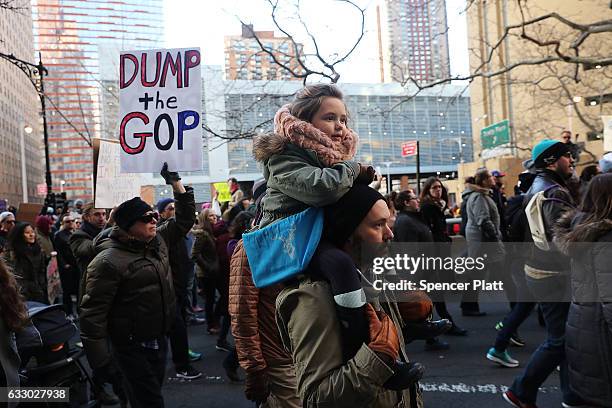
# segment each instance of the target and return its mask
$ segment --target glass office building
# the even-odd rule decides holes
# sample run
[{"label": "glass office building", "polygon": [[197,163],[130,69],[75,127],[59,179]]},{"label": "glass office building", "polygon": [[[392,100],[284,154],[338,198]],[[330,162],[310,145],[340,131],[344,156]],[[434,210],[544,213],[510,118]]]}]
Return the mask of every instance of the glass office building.
[{"label": "glass office building", "polygon": [[36,52],[41,52],[43,64],[48,68],[49,74],[45,79],[45,90],[48,97],[47,112],[52,179],[54,191],[65,190],[70,198],[92,199],[93,156],[90,142],[93,137],[112,137],[117,120],[118,90],[108,86],[109,82],[117,81],[119,54],[120,50],[161,48],[163,44],[164,23],[163,18],[163,0],[32,0],[32,14]]}]

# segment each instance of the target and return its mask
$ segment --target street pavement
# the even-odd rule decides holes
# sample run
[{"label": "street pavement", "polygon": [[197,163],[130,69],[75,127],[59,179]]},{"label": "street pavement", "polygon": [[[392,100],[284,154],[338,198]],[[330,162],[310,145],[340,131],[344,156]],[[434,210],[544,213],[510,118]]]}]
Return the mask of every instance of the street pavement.
[{"label": "street pavement", "polygon": [[[470,407],[488,408],[509,407],[502,399],[501,393],[512,383],[514,377],[521,374],[531,354],[545,338],[544,329],[538,326],[536,312],[532,314],[519,330],[527,344],[524,348],[510,347],[510,354],[520,361],[520,366],[514,369],[504,368],[486,360],[485,355],[495,338],[495,323],[502,319],[509,306],[505,303],[483,303],[480,308],[487,312],[487,317],[462,317],[457,303],[450,303],[449,309],[459,325],[469,330],[468,337],[441,336],[443,340],[448,341],[451,345],[450,350],[442,352],[427,352],[423,350],[424,341],[408,344],[408,351],[411,359],[423,363],[426,367],[426,372],[421,384],[424,391],[425,408],[451,407],[455,408]],[[191,349],[204,353],[204,358],[193,365],[204,373],[202,378],[189,382],[178,381],[171,378],[174,372],[170,361],[164,391],[166,406],[173,408],[255,407],[254,403],[247,401],[244,397],[242,384],[232,384],[226,377],[221,363],[226,353],[215,350],[216,337],[206,334],[205,326],[193,326],[189,328]],[[543,386],[538,397],[538,406],[544,408],[561,406],[561,397],[558,372],[554,372]]]}]

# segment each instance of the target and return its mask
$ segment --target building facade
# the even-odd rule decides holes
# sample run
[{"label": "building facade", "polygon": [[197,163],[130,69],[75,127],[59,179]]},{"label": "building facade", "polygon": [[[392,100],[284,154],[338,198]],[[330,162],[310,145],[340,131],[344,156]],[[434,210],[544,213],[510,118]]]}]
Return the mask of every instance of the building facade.
[{"label": "building facade", "polygon": [[128,50],[162,48],[163,42],[163,0],[133,0],[129,2],[118,1],[34,0],[32,4],[32,15],[36,50],[42,54],[42,59],[49,72],[45,82],[48,99],[47,110],[52,181],[54,191],[65,190],[69,198],[93,199],[93,158],[91,140],[95,137],[116,137],[115,129],[117,118],[118,92],[108,89],[108,82],[117,81],[119,54],[120,50]]},{"label": "building facade", "polygon": [[445,0],[386,0],[386,30],[389,50],[388,55],[392,81],[405,83],[411,78],[421,84],[425,84],[441,79],[450,77],[450,68],[447,27],[446,4]]},{"label": "building facade", "polygon": [[[484,78],[477,76],[470,83],[472,126],[475,136],[475,156],[480,166],[503,155],[524,158],[530,157],[532,147],[541,139],[560,139],[561,131],[568,129],[574,136],[574,142],[584,145],[585,151],[578,164],[592,164],[603,152],[601,115],[612,115],[612,66],[565,63],[561,62],[533,62],[555,54],[550,47],[541,47],[521,37],[523,16],[535,19],[554,12],[578,24],[588,25],[602,20],[612,12],[612,3],[603,1],[557,2],[552,0],[539,0],[525,3],[504,0],[495,2],[475,1],[467,11],[467,23],[470,53],[470,72],[503,72],[505,73]],[[560,52],[574,56],[575,51],[568,46],[580,37],[580,32],[560,23],[555,19],[546,19],[525,28],[525,34],[539,41],[560,41]],[[481,148],[480,132],[484,128],[505,120],[509,120],[512,144],[495,155]],[[579,56],[585,60],[609,61],[611,33],[592,33],[579,44]],[[517,26],[507,37],[503,37],[504,27]],[[504,71],[511,66],[517,67],[508,72]]]},{"label": "building facade", "polygon": [[[470,117],[469,96],[459,96],[462,90],[455,86],[436,87],[422,92],[414,98],[408,97],[416,91],[410,87],[406,88],[397,83],[379,84],[338,84],[345,96],[345,100],[350,114],[349,126],[361,137],[355,160],[374,165],[383,174],[394,176],[407,175],[414,177],[416,170],[416,157],[401,157],[401,146],[403,142],[419,140],[421,149],[420,167],[423,174],[450,173],[455,172],[459,163],[472,161],[472,139]],[[301,83],[290,81],[223,81],[221,67],[203,66],[203,121],[206,127],[205,133],[204,171],[181,174],[186,183],[194,184],[197,202],[210,200],[210,183],[225,181],[231,176],[241,181],[252,181],[262,177],[261,169],[252,156],[252,137],[273,130],[273,116],[279,108],[292,100],[296,92],[303,87]],[[153,183],[158,185],[155,199],[163,198],[164,191],[169,190],[158,177]]]},{"label": "building facade", "polygon": [[[44,170],[42,146],[42,123],[40,113],[41,107],[37,92],[25,73],[8,61],[0,57],[0,149],[2,156],[0,163],[0,199],[7,199],[10,205],[17,205],[24,200],[22,178],[25,169],[26,185],[27,202],[42,202],[43,197],[37,195],[37,184],[44,183]],[[0,52],[8,55],[12,54],[19,59],[36,64],[38,60],[34,58],[34,42],[32,32],[32,21],[29,11],[30,1],[19,0],[12,3],[20,10],[10,10],[0,7]],[[25,131],[26,127],[32,131],[28,135]],[[22,163],[26,164],[24,169]]]},{"label": "building facade", "polygon": [[[302,53],[303,45],[298,43],[294,45],[291,39],[287,37],[276,37],[273,31],[254,31],[253,26],[243,24],[241,36],[225,36],[225,77],[229,80],[300,80],[279,65],[284,65],[293,71],[299,73],[303,71],[297,59]],[[263,51],[257,39],[261,42],[265,49],[269,49],[272,55]]]}]

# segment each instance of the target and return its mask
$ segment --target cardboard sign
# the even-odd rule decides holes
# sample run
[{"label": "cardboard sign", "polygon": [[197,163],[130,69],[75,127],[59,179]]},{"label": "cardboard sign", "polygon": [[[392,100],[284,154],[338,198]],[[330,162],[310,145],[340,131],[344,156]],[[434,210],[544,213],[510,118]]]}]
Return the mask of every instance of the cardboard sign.
[{"label": "cardboard sign", "polygon": [[23,222],[27,222],[33,225],[35,224],[36,217],[41,213],[42,208],[42,204],[20,203],[16,216],[16,221]]},{"label": "cardboard sign", "polygon": [[212,183],[216,191],[220,193],[217,200],[221,203],[231,201],[231,195],[228,184],[224,182],[220,182],[216,183]]},{"label": "cardboard sign", "polygon": [[202,169],[202,158],[203,152],[201,118],[202,101],[201,94],[201,61],[199,48],[185,48],[123,52],[120,56],[120,124],[119,137],[121,148],[121,171],[127,173],[159,172],[163,162],[167,162],[171,171],[196,171]]},{"label": "cardboard sign", "polygon": [[112,208],[127,200],[140,195],[141,191],[140,174],[136,173],[121,173],[120,168],[120,162],[121,148],[119,142],[101,139],[96,142],[99,144],[99,151],[96,162],[97,160],[95,191],[95,208]]}]

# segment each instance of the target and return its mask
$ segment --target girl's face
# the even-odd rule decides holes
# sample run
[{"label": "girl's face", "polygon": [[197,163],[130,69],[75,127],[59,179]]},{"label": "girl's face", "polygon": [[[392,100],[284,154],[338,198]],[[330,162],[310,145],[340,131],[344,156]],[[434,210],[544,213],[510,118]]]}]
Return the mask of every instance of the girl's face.
[{"label": "girl's face", "polygon": [[23,234],[25,242],[28,244],[34,244],[36,240],[36,235],[34,230],[31,226],[27,226],[24,230]]},{"label": "girl's face", "polygon": [[313,126],[320,130],[332,138],[342,140],[347,130],[347,116],[346,108],[342,100],[334,97],[327,97],[324,98],[318,111],[315,113],[311,122]]},{"label": "girl's face", "polygon": [[217,223],[217,218],[216,214],[212,213],[211,212],[208,216],[208,219],[211,224],[214,225]]},{"label": "girl's face", "polygon": [[435,199],[440,199],[442,195],[442,187],[441,183],[437,182],[436,182],[431,186],[430,193],[429,191],[430,196],[434,198]]}]

